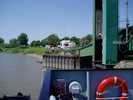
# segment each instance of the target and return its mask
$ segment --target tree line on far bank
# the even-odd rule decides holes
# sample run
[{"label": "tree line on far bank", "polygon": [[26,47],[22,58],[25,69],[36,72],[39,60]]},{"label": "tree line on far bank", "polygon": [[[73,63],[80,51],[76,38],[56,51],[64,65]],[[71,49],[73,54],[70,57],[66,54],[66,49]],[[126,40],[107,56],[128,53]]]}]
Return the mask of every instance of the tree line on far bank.
[{"label": "tree line on far bank", "polygon": [[83,46],[90,43],[92,40],[92,36],[93,35],[89,34],[87,36],[80,38],[79,38],[75,36],[71,37],[67,37],[61,38],[57,35],[55,34],[51,34],[47,37],[42,40],[34,40],[30,43],[28,44],[29,39],[27,34],[26,33],[22,33],[16,38],[12,38],[14,39],[9,40],[9,43],[5,43],[5,40],[4,39],[0,37],[0,48],[10,48],[21,47],[25,47],[29,46],[34,47],[38,47],[40,46],[45,47],[46,45],[50,45],[54,47],[58,46],[60,42],[60,41],[65,40],[70,40],[74,42],[75,42],[77,47],[82,46]]}]

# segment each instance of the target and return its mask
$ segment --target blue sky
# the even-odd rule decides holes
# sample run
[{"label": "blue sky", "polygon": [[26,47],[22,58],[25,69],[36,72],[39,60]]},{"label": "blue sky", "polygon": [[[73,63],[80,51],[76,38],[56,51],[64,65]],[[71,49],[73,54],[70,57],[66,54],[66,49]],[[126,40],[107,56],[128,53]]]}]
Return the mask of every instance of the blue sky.
[{"label": "blue sky", "polygon": [[[7,42],[11,39],[17,37],[20,33],[24,32],[28,34],[30,41],[35,40],[40,40],[48,36],[49,34],[54,33],[58,33],[57,35],[61,37],[68,36],[74,36],[81,37],[87,35],[88,33],[92,33],[92,0],[0,0],[0,37],[3,37],[6,41]],[[132,3],[133,5],[133,0],[129,0],[130,4],[129,9],[129,18],[133,20],[133,10]],[[123,14],[124,8],[124,0],[120,0],[122,1],[120,5],[121,5],[120,18],[123,20],[125,17],[124,12]]]}]

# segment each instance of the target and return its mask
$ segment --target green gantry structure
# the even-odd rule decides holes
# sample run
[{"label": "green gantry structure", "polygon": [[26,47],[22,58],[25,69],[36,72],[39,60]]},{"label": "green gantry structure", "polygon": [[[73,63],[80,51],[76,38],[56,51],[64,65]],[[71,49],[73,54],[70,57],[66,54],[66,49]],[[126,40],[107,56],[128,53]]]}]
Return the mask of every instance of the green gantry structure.
[{"label": "green gantry structure", "polygon": [[93,60],[95,63],[98,63],[106,65],[116,64],[118,62],[117,59],[117,54],[118,52],[117,45],[112,42],[117,40],[118,32],[118,0],[93,0],[93,19],[93,29],[94,37],[93,41],[94,45],[93,44],[94,49]]},{"label": "green gantry structure", "polygon": [[125,43],[126,33],[126,29],[118,30],[118,18],[119,14],[118,10],[119,6],[119,0],[93,0],[93,33],[94,39],[93,37],[93,42],[84,47],[75,48],[72,50],[79,50],[80,57],[90,57],[90,55],[93,59],[92,60],[93,64],[97,66],[98,64],[101,65],[109,66],[109,68],[117,64],[119,61],[124,60],[132,60],[133,58],[133,26],[128,27],[128,42]]}]

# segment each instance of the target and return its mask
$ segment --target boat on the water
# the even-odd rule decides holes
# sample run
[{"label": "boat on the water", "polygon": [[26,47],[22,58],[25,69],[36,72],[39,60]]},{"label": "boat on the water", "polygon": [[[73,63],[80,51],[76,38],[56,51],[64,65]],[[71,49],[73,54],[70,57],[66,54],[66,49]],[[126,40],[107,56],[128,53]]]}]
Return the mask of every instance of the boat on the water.
[{"label": "boat on the water", "polygon": [[9,96],[5,95],[1,98],[0,99],[1,100],[31,100],[31,99],[30,95],[24,95],[20,92],[18,92],[16,96]]}]

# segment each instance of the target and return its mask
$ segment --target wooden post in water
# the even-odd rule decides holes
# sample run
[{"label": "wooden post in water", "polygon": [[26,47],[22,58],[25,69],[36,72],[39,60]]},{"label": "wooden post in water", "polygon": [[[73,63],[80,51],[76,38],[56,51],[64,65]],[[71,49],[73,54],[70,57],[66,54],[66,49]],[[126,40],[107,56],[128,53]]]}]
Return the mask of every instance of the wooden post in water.
[{"label": "wooden post in water", "polygon": [[44,56],[44,54],[42,58],[43,58],[43,62],[42,60],[43,64],[44,69],[46,67],[45,63],[46,65],[46,60]]},{"label": "wooden post in water", "polygon": [[61,70],[62,68],[62,57],[64,56],[60,56],[60,60]]},{"label": "wooden post in water", "polygon": [[44,55],[45,60],[44,58],[45,62],[44,65],[45,65],[47,69],[47,56]]},{"label": "wooden post in water", "polygon": [[58,69],[60,69],[61,68],[60,63],[60,56],[58,56]]},{"label": "wooden post in water", "polygon": [[67,56],[53,55],[43,55],[43,57],[44,67],[49,69],[53,68],[54,69],[80,69],[80,57],[78,56],[73,56],[67,55]]},{"label": "wooden post in water", "polygon": [[47,68],[47,57],[45,56],[43,56],[43,62],[44,68]]},{"label": "wooden post in water", "polygon": [[48,68],[48,56],[45,56],[46,62],[46,68]]},{"label": "wooden post in water", "polygon": [[51,57],[51,67],[53,68],[54,67],[53,64],[53,54]]},{"label": "wooden post in water", "polygon": [[68,59],[68,69],[72,69],[71,66],[71,58],[73,57],[69,56]]},{"label": "wooden post in water", "polygon": [[58,69],[58,56],[55,56],[56,62],[56,69]]},{"label": "wooden post in water", "polygon": [[78,55],[76,58],[76,69],[80,69],[80,57]]},{"label": "wooden post in water", "polygon": [[62,69],[61,61],[62,57],[60,55],[59,57],[59,68]]},{"label": "wooden post in water", "polygon": [[50,61],[50,54],[48,57],[48,66],[51,70]]},{"label": "wooden post in water", "polygon": [[62,69],[65,69],[65,58],[66,57],[62,56]]},{"label": "wooden post in water", "polygon": [[52,62],[52,56],[49,56],[50,62],[50,68],[53,69]]},{"label": "wooden post in water", "polygon": [[68,60],[69,65],[69,69],[72,69],[71,62],[71,57],[72,59],[71,55]]},{"label": "wooden post in water", "polygon": [[53,67],[57,66],[56,65],[56,60],[54,55],[53,57]]},{"label": "wooden post in water", "polygon": [[71,57],[71,69],[74,69],[74,59],[75,58]]},{"label": "wooden post in water", "polygon": [[64,69],[67,69],[67,59],[66,61],[67,57],[65,55],[64,58]]}]

